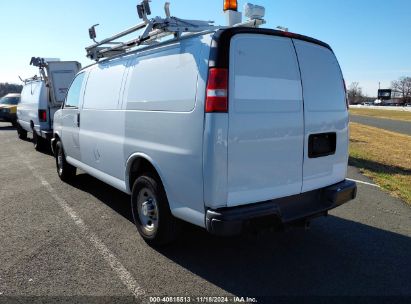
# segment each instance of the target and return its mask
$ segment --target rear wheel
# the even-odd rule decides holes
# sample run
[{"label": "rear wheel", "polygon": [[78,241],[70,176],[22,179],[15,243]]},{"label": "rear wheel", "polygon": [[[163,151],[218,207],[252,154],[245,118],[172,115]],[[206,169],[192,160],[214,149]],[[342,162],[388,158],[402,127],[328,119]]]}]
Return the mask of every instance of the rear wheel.
[{"label": "rear wheel", "polygon": [[67,182],[73,180],[76,175],[76,167],[73,166],[66,161],[64,150],[62,145],[60,141],[59,140],[56,144],[55,152],[56,158],[56,167],[58,175],[62,181],[63,181]]},{"label": "rear wheel", "polygon": [[17,123],[16,127],[19,139],[24,140],[28,139],[27,138],[27,131],[26,131]]},{"label": "rear wheel", "polygon": [[171,213],[166,195],[163,186],[157,177],[151,173],[147,173],[137,178],[133,185],[131,201],[134,222],[137,228],[139,233],[146,242],[150,245],[162,245],[173,242],[178,236],[180,229],[180,222]]},{"label": "rear wheel", "polygon": [[36,151],[44,151],[46,146],[46,140],[45,140],[41,137],[37,135],[37,134],[34,129],[33,132],[33,141],[34,147]]}]

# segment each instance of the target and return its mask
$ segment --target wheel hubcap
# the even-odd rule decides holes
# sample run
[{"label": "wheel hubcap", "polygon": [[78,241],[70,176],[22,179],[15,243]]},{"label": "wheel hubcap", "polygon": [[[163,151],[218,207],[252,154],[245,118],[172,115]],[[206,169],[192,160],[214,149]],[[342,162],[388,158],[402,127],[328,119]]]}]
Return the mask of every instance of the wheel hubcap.
[{"label": "wheel hubcap", "polygon": [[146,235],[150,236],[155,234],[158,228],[158,209],[156,200],[154,195],[152,191],[147,188],[143,188],[139,193],[137,199],[137,206],[140,223],[142,229]]}]

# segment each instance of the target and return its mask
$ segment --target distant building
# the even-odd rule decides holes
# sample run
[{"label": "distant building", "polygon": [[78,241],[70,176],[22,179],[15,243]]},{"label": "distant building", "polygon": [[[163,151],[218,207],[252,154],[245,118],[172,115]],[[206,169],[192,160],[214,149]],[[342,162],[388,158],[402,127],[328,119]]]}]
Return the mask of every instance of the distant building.
[{"label": "distant building", "polygon": [[392,106],[402,105],[403,103],[400,92],[394,91],[391,89],[379,89],[378,92],[378,100],[380,100],[382,102],[379,104],[384,105],[394,105]]}]

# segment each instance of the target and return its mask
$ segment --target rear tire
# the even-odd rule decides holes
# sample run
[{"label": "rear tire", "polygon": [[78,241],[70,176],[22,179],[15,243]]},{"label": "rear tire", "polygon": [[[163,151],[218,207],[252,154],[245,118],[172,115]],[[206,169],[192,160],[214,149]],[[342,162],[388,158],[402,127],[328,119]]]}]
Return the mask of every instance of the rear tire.
[{"label": "rear tire", "polygon": [[44,151],[46,146],[46,139],[45,141],[42,137],[38,136],[34,129],[33,130],[33,142],[35,150],[41,152],[39,151]]},{"label": "rear tire", "polygon": [[150,173],[146,173],[136,179],[133,186],[131,200],[133,219],[139,233],[144,240],[150,245],[164,245],[172,242],[177,239],[180,231],[181,222],[172,215],[170,209],[166,194],[159,178]]},{"label": "rear tire", "polygon": [[17,123],[16,127],[18,136],[18,138],[22,140],[26,140],[27,138],[27,131],[26,131]]},{"label": "rear tire", "polygon": [[56,144],[55,152],[56,158],[56,167],[58,175],[61,180],[65,182],[68,182],[74,179],[76,175],[76,167],[72,166],[71,164],[67,163],[63,147],[61,142],[59,140]]}]

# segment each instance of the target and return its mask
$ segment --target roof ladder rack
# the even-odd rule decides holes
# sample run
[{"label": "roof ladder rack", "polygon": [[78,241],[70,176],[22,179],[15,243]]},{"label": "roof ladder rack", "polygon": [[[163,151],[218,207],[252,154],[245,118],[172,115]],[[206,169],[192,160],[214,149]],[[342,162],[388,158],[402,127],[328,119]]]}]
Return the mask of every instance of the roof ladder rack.
[{"label": "roof ladder rack", "polygon": [[[149,0],[143,0],[140,5],[137,5],[138,16],[143,20],[143,22],[122,32],[98,42],[94,39],[96,38],[95,25],[89,29],[89,37],[96,43],[86,48],[88,58],[98,61],[103,58],[109,58],[124,53],[133,48],[143,45],[149,45],[159,43],[159,39],[172,35],[177,39],[184,33],[188,32],[193,33],[214,30],[221,28],[213,25],[213,21],[185,20],[170,16],[170,4],[166,1],[165,8],[166,18],[156,17],[149,20],[147,16],[151,14]],[[114,41],[130,34],[142,30],[144,31],[138,38],[130,40],[126,42],[119,42]]]},{"label": "roof ladder rack", "polygon": [[[152,0],[143,0],[137,7],[139,18],[143,20],[140,24],[125,30],[111,37],[105,39],[99,42],[96,41],[96,33],[95,28],[98,24],[92,26],[89,30],[89,37],[96,43],[86,48],[87,57],[93,60],[98,61],[103,58],[110,58],[125,53],[134,48],[144,45],[147,46],[160,43],[159,39],[172,35],[175,38],[180,38],[183,33],[196,33],[200,32],[213,31],[218,29],[227,28],[227,26],[215,26],[213,21],[188,20],[170,16],[170,3],[166,2],[164,7],[166,18],[157,17],[150,19],[148,17],[151,13],[149,2]],[[246,22],[233,25],[236,27],[258,27],[266,22],[262,19],[263,15],[254,14],[249,16],[245,15],[250,18]],[[142,34],[137,38],[124,42],[118,42],[117,39],[127,36],[138,31],[142,31]],[[254,6],[247,9],[252,12]]]}]

